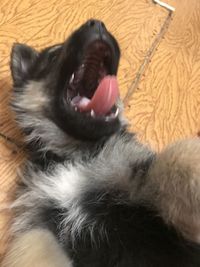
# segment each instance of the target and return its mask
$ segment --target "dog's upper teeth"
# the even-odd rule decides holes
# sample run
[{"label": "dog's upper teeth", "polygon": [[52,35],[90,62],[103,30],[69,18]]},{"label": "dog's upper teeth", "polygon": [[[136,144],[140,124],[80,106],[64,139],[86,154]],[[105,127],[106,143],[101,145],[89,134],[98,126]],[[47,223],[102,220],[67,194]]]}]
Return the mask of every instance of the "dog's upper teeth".
[{"label": "dog's upper teeth", "polygon": [[96,116],[95,112],[93,111],[95,110],[91,110],[90,115],[91,113],[91,117],[95,118]]},{"label": "dog's upper teeth", "polygon": [[75,106],[74,108],[76,112],[78,110],[79,109]]},{"label": "dog's upper teeth", "polygon": [[70,79],[70,83],[72,83],[74,81],[74,77],[75,77],[74,73],[73,73]]}]

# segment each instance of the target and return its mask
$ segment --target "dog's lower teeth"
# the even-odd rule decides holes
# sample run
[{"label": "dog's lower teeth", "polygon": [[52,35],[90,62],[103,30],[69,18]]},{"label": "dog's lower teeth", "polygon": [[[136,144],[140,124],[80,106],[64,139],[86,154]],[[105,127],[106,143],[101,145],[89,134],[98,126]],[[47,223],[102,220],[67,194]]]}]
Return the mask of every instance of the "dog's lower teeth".
[{"label": "dog's lower teeth", "polygon": [[70,79],[70,83],[72,83],[74,80],[74,75],[75,77],[74,73],[73,73]]},{"label": "dog's lower teeth", "polygon": [[105,117],[105,121],[108,122],[111,120],[115,119],[118,115],[119,114],[119,110],[117,107],[117,111],[116,109],[115,113],[113,113],[110,115]]},{"label": "dog's lower teeth", "polygon": [[119,108],[117,108],[115,113],[114,115],[115,119],[118,115],[119,113]]},{"label": "dog's lower teeth", "polygon": [[110,116],[106,116],[105,119],[106,123],[107,122],[110,120]]},{"label": "dog's lower teeth", "polygon": [[94,110],[91,110],[91,114],[90,112],[91,116],[91,117],[95,118],[96,116]]}]

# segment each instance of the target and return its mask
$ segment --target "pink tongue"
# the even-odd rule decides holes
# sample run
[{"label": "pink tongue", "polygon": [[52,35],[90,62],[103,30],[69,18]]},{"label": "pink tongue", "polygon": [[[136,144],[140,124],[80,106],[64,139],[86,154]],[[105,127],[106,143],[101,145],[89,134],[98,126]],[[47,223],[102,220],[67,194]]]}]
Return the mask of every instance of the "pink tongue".
[{"label": "pink tongue", "polygon": [[85,97],[81,97],[77,102],[79,103],[74,104],[81,110],[79,111],[85,112],[93,110],[97,115],[104,115],[109,112],[115,103],[119,95],[119,90],[116,76],[107,76],[102,79],[91,100]]}]

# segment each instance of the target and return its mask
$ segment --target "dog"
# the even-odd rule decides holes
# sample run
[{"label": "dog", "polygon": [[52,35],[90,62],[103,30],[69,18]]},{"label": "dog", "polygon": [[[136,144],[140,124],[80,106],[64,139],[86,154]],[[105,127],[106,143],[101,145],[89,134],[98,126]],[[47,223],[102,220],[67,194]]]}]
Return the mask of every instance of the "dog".
[{"label": "dog", "polygon": [[157,153],[138,141],[136,135],[128,131],[127,122],[123,115],[123,106],[119,96],[119,90],[116,77],[120,58],[120,49],[117,41],[101,21],[91,19],[74,32],[65,42],[47,48],[39,52],[24,44],[14,44],[11,55],[11,69],[14,91],[11,105],[16,115],[16,119],[25,136],[27,159],[20,172],[20,183],[12,208],[15,215],[11,230],[12,241],[2,264],[3,267],[92,267],[200,267],[200,143],[198,139],[183,140],[169,146],[162,153]]}]

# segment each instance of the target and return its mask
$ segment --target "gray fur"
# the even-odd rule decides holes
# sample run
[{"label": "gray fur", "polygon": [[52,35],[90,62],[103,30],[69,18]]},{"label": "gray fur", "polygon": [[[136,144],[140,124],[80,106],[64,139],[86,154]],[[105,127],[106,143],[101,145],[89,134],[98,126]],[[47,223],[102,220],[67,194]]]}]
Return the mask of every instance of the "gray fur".
[{"label": "gray fur", "polygon": [[200,141],[197,137],[193,139],[183,140],[171,145],[162,152],[157,158],[150,170],[149,175],[146,193],[150,193],[150,199],[154,204],[167,223],[175,226],[177,230],[181,233],[188,239],[195,242],[200,243]]},{"label": "gray fur", "polygon": [[[13,95],[12,100],[12,107],[15,113],[17,114],[16,119],[21,129],[33,128],[33,130],[30,134],[25,136],[26,142],[27,143],[38,140],[46,145],[39,150],[44,154],[50,150],[59,156],[64,157],[69,154],[74,156],[77,160],[82,157],[82,151],[80,148],[84,147],[84,151],[88,145],[90,147],[89,143],[85,144],[74,138],[68,135],[54,123],[51,119],[47,117],[44,111],[47,110],[51,111],[51,105],[50,107],[51,100],[48,94],[48,85],[47,81],[43,80],[44,81],[30,81],[21,88],[16,88]],[[119,110],[119,116],[122,126],[126,126],[127,122],[123,115],[123,105],[120,98],[117,103],[117,106]]]},{"label": "gray fur", "polygon": [[[134,139],[130,142],[126,136],[112,136],[98,155],[88,162],[80,161],[72,165],[64,162],[64,164],[57,164],[55,168],[51,173],[39,171],[35,172],[34,167],[30,164],[27,166],[25,175],[21,178],[28,188],[20,196],[13,206],[14,207],[24,206],[27,207],[27,211],[17,219],[14,225],[14,229],[18,231],[25,229],[37,224],[39,220],[40,212],[44,205],[48,206],[52,202],[61,208],[66,208],[69,210],[68,215],[63,223],[66,225],[69,221],[73,221],[76,223],[73,227],[72,235],[76,236],[77,232],[81,232],[81,228],[84,227],[84,218],[87,218],[87,215],[81,212],[81,204],[78,197],[85,192],[89,191],[94,188],[106,188],[106,190],[116,188],[126,192],[132,196],[137,192],[144,175],[144,171],[134,172],[132,167],[136,164],[139,165],[149,159],[154,157],[154,154],[146,147],[140,144]],[[76,215],[76,220],[74,220],[74,214],[79,214],[79,216]],[[39,206],[35,204],[39,202]]]},{"label": "gray fur", "polygon": [[[82,143],[67,135],[60,129],[49,119],[45,117],[42,111],[45,105],[48,105],[48,97],[40,95],[38,102],[38,94],[43,94],[45,91],[43,82],[38,83],[33,81],[24,89],[22,94],[14,98],[14,105],[15,111],[20,113],[16,116],[21,128],[33,127],[34,130],[26,137],[26,141],[29,142],[38,138],[46,144],[41,151],[45,156],[46,150],[50,149],[55,153],[61,156],[65,157],[65,153],[69,154],[76,159],[75,164],[70,165],[67,161],[57,165],[50,175],[37,170],[28,163],[25,176],[23,176],[24,183],[27,185],[27,189],[20,196],[13,206],[17,207],[22,206],[24,211],[16,220],[13,228],[17,231],[30,228],[38,224],[40,219],[40,209],[46,205],[53,201],[60,207],[69,209],[68,215],[63,222],[62,226],[67,225],[69,221],[73,221],[75,215],[77,219],[73,227],[74,238],[84,225],[87,215],[82,213],[78,195],[96,186],[104,188],[119,188],[128,193],[132,202],[140,202],[155,206],[159,211],[168,224],[172,224],[185,236],[189,239],[194,241],[199,242],[200,229],[199,224],[199,199],[200,191],[199,187],[200,167],[200,143],[198,139],[181,142],[168,148],[164,152],[157,156],[146,147],[139,143],[134,137],[130,138],[125,135],[116,134],[111,137],[97,156],[87,161],[82,160],[83,152],[82,147]],[[157,158],[150,170],[148,175],[139,167],[136,173],[132,168],[152,159]],[[25,113],[18,112],[24,109]],[[41,200],[38,207],[38,199]],[[37,93],[32,94],[31,90]],[[85,159],[88,152],[86,151]],[[79,214],[78,219],[76,214]]]}]

